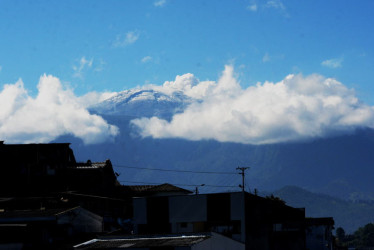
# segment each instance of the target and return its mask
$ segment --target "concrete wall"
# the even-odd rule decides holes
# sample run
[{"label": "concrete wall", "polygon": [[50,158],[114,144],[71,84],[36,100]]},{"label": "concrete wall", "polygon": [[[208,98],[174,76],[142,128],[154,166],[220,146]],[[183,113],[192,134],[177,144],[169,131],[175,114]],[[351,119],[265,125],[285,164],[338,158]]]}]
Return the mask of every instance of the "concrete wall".
[{"label": "concrete wall", "polygon": [[195,222],[204,222],[207,220],[207,216],[206,195],[192,195],[188,196],[175,196],[169,198],[169,220],[171,224],[173,233],[194,232]]},{"label": "concrete wall", "polygon": [[245,248],[245,244],[234,240],[216,233],[212,232],[212,237],[199,243],[192,246],[191,245],[191,250],[244,250]]},{"label": "concrete wall", "polygon": [[[207,225],[213,221],[222,221],[222,225],[223,231],[227,226],[227,222],[231,221],[235,223],[235,227],[239,228],[236,233],[232,235],[232,238],[238,241],[245,242],[245,218],[244,193],[238,191],[237,193],[208,195],[206,194],[194,195],[172,196],[168,197],[168,204],[169,214],[168,221],[171,226],[171,232],[174,233],[200,232],[208,230]],[[134,198],[133,202],[134,206],[134,222],[135,226],[134,231],[138,233],[137,225],[145,224],[149,223],[147,216],[147,198]],[[213,230],[218,230],[220,232],[218,227]]]},{"label": "concrete wall", "polygon": [[207,221],[206,195],[192,195],[190,196],[175,196],[169,198],[169,210],[170,212],[169,219],[171,223],[176,222],[188,222]]},{"label": "concrete wall", "polygon": [[240,224],[241,230],[240,228],[241,232],[240,234],[234,234],[232,235],[233,239],[243,242],[245,242],[245,233],[246,235],[245,228],[245,207],[244,203],[245,203],[244,193],[231,193],[231,220],[240,220],[241,222],[241,226]]}]

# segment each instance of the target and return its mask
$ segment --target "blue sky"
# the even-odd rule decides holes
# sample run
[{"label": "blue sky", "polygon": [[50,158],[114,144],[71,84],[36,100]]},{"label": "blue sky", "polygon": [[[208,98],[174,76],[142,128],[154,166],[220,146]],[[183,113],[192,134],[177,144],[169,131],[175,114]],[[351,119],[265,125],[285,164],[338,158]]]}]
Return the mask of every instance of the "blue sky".
[{"label": "blue sky", "polygon": [[242,86],[246,87],[259,82],[269,81],[278,82],[291,73],[300,73],[307,75],[314,73],[335,78],[349,88],[355,88],[358,98],[373,106],[374,30],[373,1],[323,0],[306,1],[254,0],[207,1],[199,0],[111,1],[26,1],[2,0],[0,6],[0,84],[15,83],[20,77],[30,94],[37,94],[36,86],[42,74],[50,74],[60,79],[62,83],[73,88],[77,96],[92,91],[118,91],[149,83],[158,84],[175,79],[176,75],[192,73],[201,80],[217,80],[226,64],[233,64],[237,78]]},{"label": "blue sky", "polygon": [[121,91],[137,87],[150,88],[169,94],[179,91],[194,100],[182,113],[174,115],[171,121],[141,118],[132,121],[142,136],[158,138],[176,137],[191,140],[215,139],[219,141],[256,144],[273,143],[328,136],[364,127],[374,128],[374,87],[373,83],[374,55],[374,1],[322,0],[305,1],[295,0],[132,0],[93,0],[33,1],[1,0],[0,5],[0,139],[11,143],[38,142],[49,142],[61,135],[72,134],[88,143],[96,143],[113,138],[120,133],[118,128],[88,111],[89,107]]}]

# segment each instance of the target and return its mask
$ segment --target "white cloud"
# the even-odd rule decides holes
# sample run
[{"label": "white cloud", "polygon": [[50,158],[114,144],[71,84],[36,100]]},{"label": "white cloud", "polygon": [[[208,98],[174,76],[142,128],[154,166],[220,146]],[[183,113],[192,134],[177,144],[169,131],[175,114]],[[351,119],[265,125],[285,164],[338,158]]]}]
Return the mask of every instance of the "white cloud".
[{"label": "white cloud", "polygon": [[137,31],[128,31],[125,36],[119,35],[116,38],[116,39],[113,44],[114,47],[124,47],[134,43],[139,39],[140,35],[141,34]]},{"label": "white cloud", "polygon": [[266,8],[272,8],[284,10],[286,9],[283,3],[279,0],[269,0],[271,1],[267,1],[267,3],[265,5]]},{"label": "white cloud", "polygon": [[251,0],[248,6],[247,5],[247,10],[254,12],[266,10],[264,9],[272,9],[276,10],[284,16],[288,18],[290,16],[287,11],[287,9],[281,0],[273,0],[261,1],[264,3],[258,4],[258,1],[254,0]]},{"label": "white cloud", "polygon": [[150,56],[146,56],[142,58],[141,61],[142,63],[146,63],[151,61],[152,59],[152,57]]},{"label": "white cloud", "polygon": [[195,78],[193,74],[188,73],[181,76],[177,74],[175,81],[166,81],[162,86],[154,85],[147,85],[143,88],[152,89],[170,95],[175,92],[182,92],[186,95],[192,98],[197,99],[203,99],[208,93],[212,88],[214,86],[214,82],[210,81],[204,81],[200,82],[197,78]]},{"label": "white cloud", "polygon": [[273,54],[271,55],[267,52],[266,52],[262,59],[262,62],[265,63],[275,61],[283,60],[285,56],[284,54]]},{"label": "white cloud", "polygon": [[0,139],[10,143],[26,143],[37,142],[35,143],[49,142],[59,136],[66,134],[72,134],[77,137],[82,139],[86,144],[102,142],[109,139],[118,134],[118,128],[107,123],[104,119],[99,116],[90,114],[86,109],[87,104],[83,105],[83,99],[76,97],[72,91],[68,89],[64,89],[58,78],[48,75],[42,75],[38,84],[38,95],[34,98],[29,96],[23,85],[21,80],[14,84],[6,84],[0,94],[0,133]]},{"label": "white cloud", "polygon": [[321,65],[326,67],[333,68],[338,68],[342,67],[343,58],[334,58],[332,59],[326,60],[321,63]]},{"label": "white cloud", "polygon": [[0,73],[2,70],[2,66],[0,64]]},{"label": "white cloud", "polygon": [[94,71],[99,72],[101,72],[103,70],[105,65],[106,65],[106,62],[104,60],[100,59],[99,62],[99,64],[95,66]]},{"label": "white cloud", "polygon": [[165,5],[166,4],[166,0],[158,0],[154,2],[154,6],[159,7],[161,7]]},{"label": "white cloud", "polygon": [[116,92],[105,92],[101,93],[93,91],[86,94],[77,98],[77,102],[79,103],[81,107],[86,108],[88,108],[97,104],[107,99],[116,95],[118,93]]},{"label": "white cloud", "polygon": [[290,16],[287,11],[286,7],[285,6],[281,0],[268,0],[264,6],[264,7],[270,9],[275,9],[279,11],[279,12],[283,14],[283,16],[289,18]]},{"label": "white cloud", "polygon": [[266,52],[262,59],[262,62],[269,62],[270,60],[271,59],[269,54],[267,53]]},{"label": "white cloud", "polygon": [[[182,138],[193,140],[213,139],[223,142],[234,142],[250,144],[259,144],[274,143],[327,136],[333,133],[350,132],[359,127],[369,127],[374,128],[374,108],[359,102],[353,90],[349,89],[336,80],[318,75],[303,76],[299,75],[290,75],[278,83],[267,82],[243,89],[233,76],[233,70],[232,66],[227,66],[218,82],[200,82],[191,74],[178,76],[174,82],[167,82],[159,88],[170,90],[176,89],[200,98],[187,107],[183,113],[175,114],[170,122],[157,117],[136,119],[131,122],[138,128],[141,136],[145,137],[150,136],[156,138]],[[203,89],[192,94],[191,90]]]},{"label": "white cloud", "polygon": [[257,11],[258,7],[256,3],[253,3],[246,8],[249,10],[255,12]]},{"label": "white cloud", "polygon": [[73,77],[78,78],[83,78],[83,73],[87,68],[91,68],[93,63],[93,58],[92,58],[89,60],[87,60],[84,56],[82,57],[81,57],[79,61],[79,65],[73,65],[73,68],[74,72]]}]

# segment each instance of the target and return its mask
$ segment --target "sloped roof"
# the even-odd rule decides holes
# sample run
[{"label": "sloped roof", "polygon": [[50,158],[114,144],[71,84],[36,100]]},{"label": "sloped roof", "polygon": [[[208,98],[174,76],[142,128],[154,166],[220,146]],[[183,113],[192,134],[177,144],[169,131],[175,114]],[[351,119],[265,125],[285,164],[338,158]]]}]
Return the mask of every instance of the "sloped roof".
[{"label": "sloped roof", "polygon": [[164,183],[165,184],[155,185],[122,185],[123,190],[137,195],[145,195],[159,193],[175,193],[175,192],[179,193],[188,194],[193,192],[173,185],[172,184]]},{"label": "sloped roof", "polygon": [[124,238],[102,239],[94,239],[76,246],[74,247],[77,249],[100,249],[123,248],[137,248],[160,247],[176,247],[191,246],[201,242],[211,237],[208,235],[188,235],[190,236],[182,235],[178,236],[169,236],[147,237],[142,237]]},{"label": "sloped roof", "polygon": [[4,223],[4,222],[8,223],[17,222],[23,221],[23,222],[27,221],[50,220],[56,220],[56,217],[63,214],[76,209],[80,207],[74,207],[72,208],[68,208],[50,209],[40,210],[42,209],[34,210],[18,210],[2,212],[0,214],[0,223]]},{"label": "sloped roof", "polygon": [[88,161],[84,163],[77,163],[75,167],[74,165],[74,168],[81,169],[95,169],[102,168],[106,167],[108,163],[106,162],[94,162]]}]

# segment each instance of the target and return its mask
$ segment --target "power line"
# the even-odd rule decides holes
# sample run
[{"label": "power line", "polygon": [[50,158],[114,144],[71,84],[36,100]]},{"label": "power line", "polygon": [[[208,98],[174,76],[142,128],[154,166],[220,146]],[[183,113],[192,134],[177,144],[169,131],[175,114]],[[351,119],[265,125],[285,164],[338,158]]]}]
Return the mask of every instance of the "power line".
[{"label": "power line", "polygon": [[[155,185],[159,185],[164,184],[166,183],[161,183],[147,182],[143,182],[131,181],[123,180],[118,182],[122,183],[124,182],[133,183],[144,184]],[[213,185],[205,184],[204,186],[210,187],[214,187],[231,188],[235,188],[238,186],[231,186],[217,185]],[[169,183],[172,185],[179,186],[191,186],[195,187],[197,186],[201,186],[201,184],[198,185],[194,184],[173,184]]]},{"label": "power line", "polygon": [[122,165],[113,164],[113,166],[120,168],[138,169],[141,170],[159,171],[170,172],[175,172],[190,173],[207,174],[220,174],[231,175],[235,175],[238,173],[230,172],[219,172],[201,171],[181,170],[165,169],[156,168],[134,167],[133,167]]}]

